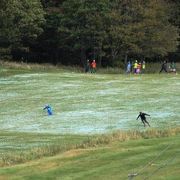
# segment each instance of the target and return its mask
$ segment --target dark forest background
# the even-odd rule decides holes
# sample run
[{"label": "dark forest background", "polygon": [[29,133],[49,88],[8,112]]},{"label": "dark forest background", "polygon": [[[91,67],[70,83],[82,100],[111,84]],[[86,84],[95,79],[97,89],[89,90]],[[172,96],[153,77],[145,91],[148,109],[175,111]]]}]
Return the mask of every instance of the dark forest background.
[{"label": "dark forest background", "polygon": [[165,59],[172,61],[180,61],[180,48],[179,44],[180,24],[180,0],[40,0],[0,0],[0,59],[13,61],[43,63],[84,66],[87,59],[91,60],[96,59],[98,65],[103,67],[110,66],[114,67],[127,62],[127,60],[135,60],[133,59],[145,60],[148,62],[159,62]]}]

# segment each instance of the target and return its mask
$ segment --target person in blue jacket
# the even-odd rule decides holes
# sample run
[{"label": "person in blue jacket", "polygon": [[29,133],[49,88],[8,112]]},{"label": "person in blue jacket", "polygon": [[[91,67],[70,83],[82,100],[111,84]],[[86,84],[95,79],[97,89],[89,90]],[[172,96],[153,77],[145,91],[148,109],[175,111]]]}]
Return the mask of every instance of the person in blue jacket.
[{"label": "person in blue jacket", "polygon": [[46,106],[42,109],[45,110],[47,110],[48,115],[52,115],[53,113],[52,114],[52,109],[50,105],[46,104],[48,105],[44,105]]},{"label": "person in blue jacket", "polygon": [[132,62],[128,61],[126,71],[126,73],[131,73],[131,63]]}]

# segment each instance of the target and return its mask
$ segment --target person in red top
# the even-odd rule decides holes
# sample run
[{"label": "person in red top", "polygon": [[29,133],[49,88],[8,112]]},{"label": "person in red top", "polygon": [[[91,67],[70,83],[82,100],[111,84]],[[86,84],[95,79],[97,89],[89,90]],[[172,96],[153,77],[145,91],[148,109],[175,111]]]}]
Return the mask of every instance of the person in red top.
[{"label": "person in red top", "polygon": [[96,65],[97,67],[96,62],[94,59],[91,64],[91,73],[95,73],[96,71]]}]

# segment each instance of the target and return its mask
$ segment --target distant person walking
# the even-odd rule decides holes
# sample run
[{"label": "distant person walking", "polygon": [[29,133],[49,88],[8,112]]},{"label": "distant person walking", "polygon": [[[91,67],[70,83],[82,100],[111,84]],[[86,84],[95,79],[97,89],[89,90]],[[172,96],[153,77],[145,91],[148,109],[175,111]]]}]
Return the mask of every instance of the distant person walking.
[{"label": "distant person walking", "polygon": [[146,116],[151,116],[147,114],[142,112],[139,112],[139,114],[136,120],[138,120],[140,116],[142,123],[144,124],[144,128],[145,127],[147,123],[150,128],[150,125],[146,119]]},{"label": "distant person walking", "polygon": [[131,63],[132,62],[128,61],[126,71],[126,73],[131,73]]},{"label": "distant person walking", "polygon": [[85,70],[86,73],[90,71],[90,64],[89,60],[87,60]]},{"label": "distant person walking", "polygon": [[167,61],[164,61],[162,65],[161,64],[161,69],[159,73],[161,73],[163,71],[167,73],[168,73],[167,68]]},{"label": "distant person walking", "polygon": [[95,73],[96,71],[96,67],[97,65],[95,60],[93,60],[91,64],[91,73]]},{"label": "distant person walking", "polygon": [[138,74],[137,73],[138,61],[136,59],[133,67],[134,67],[134,74]]}]

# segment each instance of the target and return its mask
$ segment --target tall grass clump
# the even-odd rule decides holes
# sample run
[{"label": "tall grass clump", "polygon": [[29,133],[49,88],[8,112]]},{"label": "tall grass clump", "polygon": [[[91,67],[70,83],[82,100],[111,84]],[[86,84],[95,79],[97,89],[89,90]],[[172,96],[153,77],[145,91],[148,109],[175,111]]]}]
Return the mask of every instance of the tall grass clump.
[{"label": "tall grass clump", "polygon": [[57,67],[50,64],[44,64],[30,63],[18,62],[12,61],[14,62],[10,61],[0,61],[0,65],[1,67],[5,67],[11,69],[20,69],[29,70],[38,69],[36,70],[43,69],[41,70],[45,69],[43,70],[48,69],[54,69]]},{"label": "tall grass clump", "polygon": [[59,64],[55,65],[50,64],[46,63],[42,64],[32,63],[17,62],[7,61],[0,61],[0,74],[4,76],[7,76],[17,74],[33,72],[68,72],[74,72],[79,73],[84,72],[83,68],[82,68],[78,66],[64,66]]},{"label": "tall grass clump", "polygon": [[121,141],[121,142],[130,140],[145,139],[154,138],[167,137],[174,136],[180,134],[180,129],[178,126],[177,128],[160,130],[158,129],[151,129],[144,131],[140,132],[142,131],[133,130],[135,131],[117,131],[111,134],[106,134],[100,135],[92,139],[85,140],[79,147],[80,148],[95,147],[101,145],[109,144],[116,141]]},{"label": "tall grass clump", "polygon": [[77,147],[74,145],[45,145],[47,146],[38,147],[28,150],[20,152],[14,154],[10,153],[5,154],[1,153],[0,162],[0,167],[13,165],[27,162],[33,160],[38,159],[49,156],[53,156],[59,153],[67,151],[71,149],[75,149]]}]

